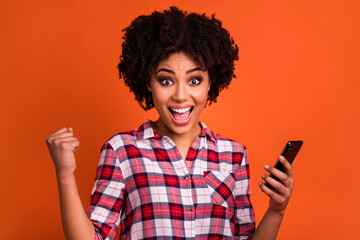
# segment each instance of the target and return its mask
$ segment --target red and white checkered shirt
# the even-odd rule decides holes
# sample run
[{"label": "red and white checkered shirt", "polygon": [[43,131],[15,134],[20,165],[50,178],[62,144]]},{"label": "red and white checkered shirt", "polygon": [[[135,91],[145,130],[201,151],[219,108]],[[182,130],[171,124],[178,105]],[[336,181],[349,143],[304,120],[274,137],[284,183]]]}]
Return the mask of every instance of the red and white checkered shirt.
[{"label": "red and white checkered shirt", "polygon": [[161,135],[154,131],[149,120],[148,120],[136,130],[116,134],[103,145],[96,176],[96,180],[87,214],[95,226],[96,234],[96,239],[114,239],[120,226],[120,239],[245,239],[254,232],[255,220],[254,211],[250,201],[249,171],[246,150],[242,145],[212,132],[201,122],[202,132],[193,142],[187,154],[186,161],[182,159],[180,152],[169,137]]}]

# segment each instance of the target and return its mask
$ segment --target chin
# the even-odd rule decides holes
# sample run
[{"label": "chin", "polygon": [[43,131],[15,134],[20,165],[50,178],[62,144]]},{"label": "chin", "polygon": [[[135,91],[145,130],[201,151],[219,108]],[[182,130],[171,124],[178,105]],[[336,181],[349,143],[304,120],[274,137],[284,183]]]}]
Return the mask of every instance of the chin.
[{"label": "chin", "polygon": [[194,123],[190,122],[188,124],[184,125],[177,125],[173,123],[171,125],[170,130],[171,130],[173,134],[182,135],[190,133],[195,129],[195,124],[196,126],[197,122]]}]

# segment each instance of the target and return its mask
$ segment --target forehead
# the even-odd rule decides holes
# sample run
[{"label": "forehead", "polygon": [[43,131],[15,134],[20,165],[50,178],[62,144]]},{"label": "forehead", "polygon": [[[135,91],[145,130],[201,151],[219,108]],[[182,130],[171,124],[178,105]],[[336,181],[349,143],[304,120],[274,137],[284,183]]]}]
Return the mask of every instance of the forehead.
[{"label": "forehead", "polygon": [[183,52],[178,52],[172,54],[167,58],[161,61],[156,68],[156,70],[158,70],[162,68],[169,68],[169,69],[182,71],[182,70],[186,71],[193,68],[197,68],[201,67],[191,56]]}]

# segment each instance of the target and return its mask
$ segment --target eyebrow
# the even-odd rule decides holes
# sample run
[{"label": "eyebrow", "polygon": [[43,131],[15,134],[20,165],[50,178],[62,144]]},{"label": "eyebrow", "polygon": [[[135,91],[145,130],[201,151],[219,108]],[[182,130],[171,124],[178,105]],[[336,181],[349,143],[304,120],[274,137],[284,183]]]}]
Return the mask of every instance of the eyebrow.
[{"label": "eyebrow", "polygon": [[[203,71],[204,73],[204,70],[199,67],[191,69],[187,71],[186,70],[186,74],[187,74],[197,71]],[[175,74],[175,72],[169,69],[163,68],[159,69],[156,73],[157,75],[160,71],[164,71],[168,73]]]}]

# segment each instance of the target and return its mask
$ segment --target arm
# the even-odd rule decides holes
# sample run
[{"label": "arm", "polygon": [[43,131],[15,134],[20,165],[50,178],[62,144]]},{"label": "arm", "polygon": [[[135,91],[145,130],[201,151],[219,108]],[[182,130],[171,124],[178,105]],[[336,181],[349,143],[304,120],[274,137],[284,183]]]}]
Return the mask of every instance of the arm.
[{"label": "arm", "polygon": [[74,154],[79,145],[79,141],[73,136],[73,130],[70,128],[61,128],[48,137],[46,140],[47,145],[55,166],[59,193],[62,224],[66,239],[95,239],[95,231],[93,225],[86,215],[79,196],[76,185],[74,173],[76,166]]},{"label": "arm", "polygon": [[273,191],[265,186],[264,182],[260,182],[259,185],[262,191],[270,197],[269,207],[256,230],[253,235],[248,238],[250,240],[260,239],[263,240],[271,240],[276,239],[283,217],[293,189],[294,181],[294,176],[291,164],[283,157],[280,155],[279,160],[283,165],[285,169],[285,173],[267,165],[265,166],[265,170],[277,177],[282,181],[281,183],[266,175],[262,175],[263,180],[273,186],[277,191]]},{"label": "arm", "polygon": [[234,239],[245,239],[253,233],[255,229],[255,214],[254,210],[250,201],[250,178],[249,174],[250,174],[246,148],[244,148],[242,153],[242,157],[240,166],[236,174],[236,187],[235,191],[236,209],[236,219],[235,224]]},{"label": "arm", "polygon": [[115,239],[120,222],[120,218],[123,206],[125,194],[125,183],[119,160],[118,155],[126,156],[126,150],[121,150],[116,153],[116,152],[112,144],[116,145],[116,141],[119,147],[122,143],[121,137],[116,140],[110,140],[103,145],[101,151],[100,158],[96,174],[95,184],[91,195],[90,204],[87,211],[87,215],[95,227],[96,236],[100,239]]}]

